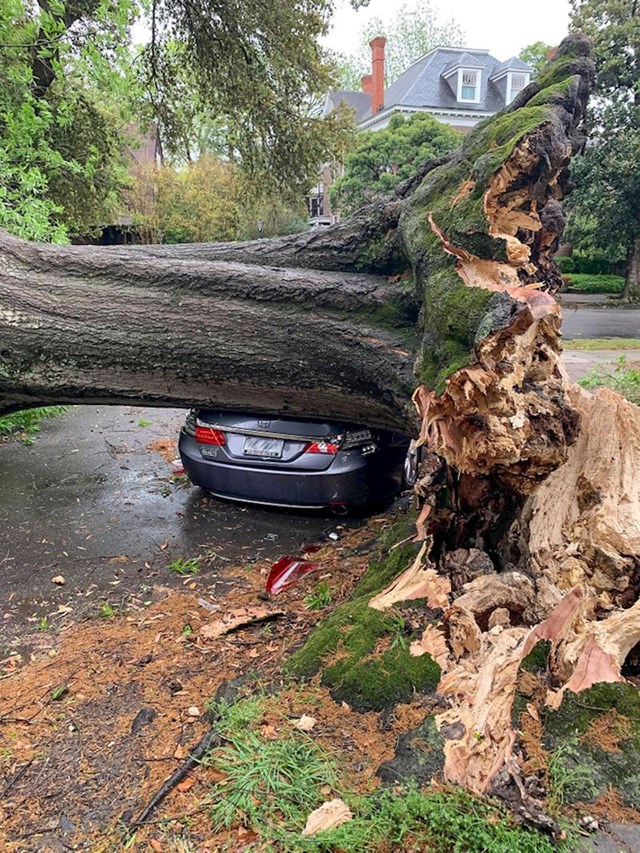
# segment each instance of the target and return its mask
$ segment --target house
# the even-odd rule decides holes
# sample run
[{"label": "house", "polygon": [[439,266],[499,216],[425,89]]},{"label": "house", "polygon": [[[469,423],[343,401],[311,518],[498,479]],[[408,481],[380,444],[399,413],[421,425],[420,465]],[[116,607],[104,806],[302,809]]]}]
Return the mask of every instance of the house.
[{"label": "house", "polygon": [[[494,115],[512,101],[518,93],[529,84],[533,68],[515,56],[502,63],[486,50],[466,48],[436,48],[415,61],[398,79],[385,89],[385,37],[379,36],[371,40],[372,60],[372,73],[362,77],[362,91],[330,90],[325,98],[324,109],[325,116],[343,104],[354,110],[358,132],[381,130],[389,124],[391,116],[397,113],[408,115],[418,112],[428,112],[437,120],[465,132],[486,117]],[[325,164],[320,182],[309,195],[310,227],[326,226],[336,221],[336,215],[331,210],[327,189],[340,172],[340,164]]]}]

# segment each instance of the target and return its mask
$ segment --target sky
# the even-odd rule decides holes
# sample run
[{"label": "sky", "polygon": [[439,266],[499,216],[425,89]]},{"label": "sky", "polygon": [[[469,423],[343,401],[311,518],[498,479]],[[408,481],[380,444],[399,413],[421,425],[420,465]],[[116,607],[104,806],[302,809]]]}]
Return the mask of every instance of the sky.
[{"label": "sky", "polygon": [[[538,40],[554,45],[559,43],[568,32],[569,0],[528,0],[463,0],[432,0],[432,5],[439,13],[440,19],[455,18],[466,33],[465,47],[487,49],[497,58],[503,61],[519,53],[521,48]],[[336,51],[347,54],[353,53],[359,44],[359,28],[370,18],[377,17],[390,21],[403,4],[410,8],[416,4],[417,0],[370,0],[369,7],[354,11],[346,0],[340,0],[337,10],[333,18],[333,27],[326,41],[327,46]]]}]

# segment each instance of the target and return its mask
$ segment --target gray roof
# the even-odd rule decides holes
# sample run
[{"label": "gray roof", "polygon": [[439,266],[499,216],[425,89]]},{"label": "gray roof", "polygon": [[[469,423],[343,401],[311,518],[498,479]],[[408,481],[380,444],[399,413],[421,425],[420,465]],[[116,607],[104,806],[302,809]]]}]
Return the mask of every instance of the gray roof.
[{"label": "gray roof", "polygon": [[[515,56],[502,63],[485,50],[445,48],[437,48],[417,60],[385,91],[384,108],[403,107],[427,108],[482,113],[496,113],[505,106],[504,85],[496,84],[492,79],[509,69],[532,73],[532,67]],[[452,79],[447,80],[443,75],[459,67],[482,68],[480,101],[475,103],[457,101],[456,87]],[[337,108],[341,101],[356,109],[356,121],[360,123],[371,117],[371,96],[365,93],[345,90],[330,90],[325,101],[325,115]]]},{"label": "gray roof", "polygon": [[520,71],[532,73],[533,69],[529,64],[515,56],[500,64],[492,71],[492,76],[495,77],[508,70]]},{"label": "gray roof", "polygon": [[371,114],[371,95],[361,91],[337,90],[329,90],[325,103],[324,116],[337,109],[341,102],[354,109],[356,114],[356,122],[360,122],[364,118]]},{"label": "gray roof", "polygon": [[[500,68],[515,67],[519,70],[532,72],[532,68],[520,60],[515,60],[518,66],[513,66],[514,59],[502,64],[487,51],[477,50],[457,50],[449,48],[438,48],[425,55],[406,70],[385,92],[385,108],[396,106],[428,107],[446,109],[462,109],[466,111],[489,112],[497,112],[505,106],[503,95],[490,79]],[[478,67],[482,68],[480,102],[476,103],[461,103],[457,101],[456,94],[443,75],[457,66]]]}]

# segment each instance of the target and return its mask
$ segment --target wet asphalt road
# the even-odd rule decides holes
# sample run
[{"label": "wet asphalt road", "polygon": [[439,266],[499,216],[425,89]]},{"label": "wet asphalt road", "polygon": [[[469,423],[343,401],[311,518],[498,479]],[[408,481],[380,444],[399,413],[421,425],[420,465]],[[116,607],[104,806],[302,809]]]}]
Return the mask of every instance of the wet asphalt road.
[{"label": "wet asphalt road", "polygon": [[[314,541],[346,522],[331,517],[254,508],[216,500],[194,486],[173,483],[170,463],[146,446],[158,438],[176,438],[185,413],[179,410],[84,406],[74,408],[59,418],[44,422],[34,445],[27,447],[15,440],[0,445],[0,575],[3,601],[0,640],[15,637],[19,628],[45,615],[55,620],[59,606],[71,606],[76,616],[96,610],[105,599],[117,604],[131,594],[151,599],[154,587],[183,584],[167,567],[176,558],[202,557],[205,570],[194,580],[215,590],[217,568],[227,564],[240,565],[299,551],[302,542]],[[61,574],[66,583],[60,588],[50,579]]]},{"label": "wet asphalt road", "polygon": [[567,339],[584,339],[609,337],[640,338],[640,310],[633,308],[609,308],[605,307],[591,308],[574,308],[569,305],[563,305],[563,336]]}]

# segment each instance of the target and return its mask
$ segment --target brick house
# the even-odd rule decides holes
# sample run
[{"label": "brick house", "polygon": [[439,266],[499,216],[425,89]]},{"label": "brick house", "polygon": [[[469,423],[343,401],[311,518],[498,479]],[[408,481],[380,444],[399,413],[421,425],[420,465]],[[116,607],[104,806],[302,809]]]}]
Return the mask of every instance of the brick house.
[{"label": "brick house", "polygon": [[[354,110],[358,132],[381,130],[387,126],[393,114],[411,115],[416,112],[428,112],[438,121],[466,132],[481,120],[498,112],[509,103],[530,82],[533,68],[515,56],[502,63],[486,50],[463,48],[436,48],[418,59],[389,88],[384,87],[384,61],[385,37],[379,36],[371,40],[372,60],[372,73],[362,77],[362,91],[330,90],[325,98],[324,115],[328,115],[342,103]],[[328,188],[341,173],[342,164],[334,163],[323,166],[321,179],[309,194],[309,225],[313,228],[329,225],[337,220],[337,215],[331,211]]]}]

